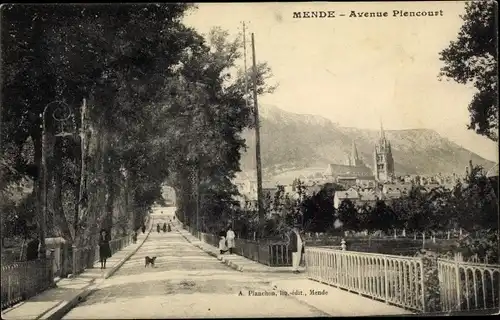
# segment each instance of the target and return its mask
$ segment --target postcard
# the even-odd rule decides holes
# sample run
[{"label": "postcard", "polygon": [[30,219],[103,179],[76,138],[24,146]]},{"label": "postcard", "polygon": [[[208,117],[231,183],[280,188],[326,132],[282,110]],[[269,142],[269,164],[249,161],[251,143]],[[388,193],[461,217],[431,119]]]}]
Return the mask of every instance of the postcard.
[{"label": "postcard", "polygon": [[2,319],[117,319],[307,317],[498,314],[500,306],[498,179],[498,74],[497,1],[195,3],[49,4],[2,4],[1,9],[0,210],[2,221]]}]

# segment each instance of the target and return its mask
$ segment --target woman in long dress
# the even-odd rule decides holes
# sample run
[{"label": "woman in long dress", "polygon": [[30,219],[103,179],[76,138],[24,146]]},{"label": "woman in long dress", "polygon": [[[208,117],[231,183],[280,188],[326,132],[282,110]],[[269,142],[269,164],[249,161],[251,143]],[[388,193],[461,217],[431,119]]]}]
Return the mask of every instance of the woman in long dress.
[{"label": "woman in long dress", "polygon": [[235,248],[235,234],[230,225],[229,227],[226,234],[226,236],[227,246],[229,251],[229,255],[233,253],[233,248]]},{"label": "woman in long dress", "polygon": [[109,243],[109,239],[108,239],[106,230],[102,229],[100,233],[99,244],[99,250],[101,266],[101,269],[106,269],[106,262],[107,258],[111,257],[111,251]]}]

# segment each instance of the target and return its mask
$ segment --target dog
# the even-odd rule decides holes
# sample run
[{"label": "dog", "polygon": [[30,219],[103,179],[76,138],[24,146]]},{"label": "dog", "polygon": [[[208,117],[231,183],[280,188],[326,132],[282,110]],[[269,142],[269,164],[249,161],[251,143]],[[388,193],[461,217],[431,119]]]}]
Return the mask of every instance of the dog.
[{"label": "dog", "polygon": [[156,256],[152,257],[146,256],[145,259],[145,267],[148,267],[146,266],[151,265],[153,267],[155,267],[155,261],[157,257]]}]

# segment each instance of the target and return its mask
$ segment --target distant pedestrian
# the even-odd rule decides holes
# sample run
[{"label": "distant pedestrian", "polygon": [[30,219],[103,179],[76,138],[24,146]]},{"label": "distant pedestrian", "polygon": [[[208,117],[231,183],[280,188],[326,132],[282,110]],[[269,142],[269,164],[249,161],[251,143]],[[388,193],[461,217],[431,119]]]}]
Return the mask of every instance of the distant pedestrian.
[{"label": "distant pedestrian", "polygon": [[303,239],[300,233],[299,229],[300,225],[298,224],[294,226],[289,235],[289,249],[292,253],[292,265],[294,274],[301,272],[298,270],[301,260],[302,256],[305,252]]},{"label": "distant pedestrian", "polygon": [[170,232],[171,232],[171,226],[169,223],[167,226],[167,231]]},{"label": "distant pedestrian", "polygon": [[229,251],[229,255],[233,253],[233,248],[235,248],[235,234],[230,225],[226,233],[226,237],[227,245]]},{"label": "distant pedestrian", "polygon": [[100,232],[99,245],[99,252],[101,265],[101,269],[106,269],[106,262],[109,257],[111,257],[111,249],[109,243],[109,239],[106,230],[102,229]]},{"label": "distant pedestrian", "polygon": [[166,221],[163,225],[163,232],[167,232],[167,226]]},{"label": "distant pedestrian", "polygon": [[228,251],[226,241],[226,233],[223,229],[219,234],[219,246],[220,254],[223,254]]},{"label": "distant pedestrian", "polygon": [[142,230],[143,235],[144,234],[146,230],[146,227],[143,223]]},{"label": "distant pedestrian", "polygon": [[159,222],[157,225],[157,232],[160,233],[161,229]]},{"label": "distant pedestrian", "polygon": [[134,245],[137,241],[137,236],[138,238],[137,231],[134,231],[134,233],[132,237],[132,238]]}]

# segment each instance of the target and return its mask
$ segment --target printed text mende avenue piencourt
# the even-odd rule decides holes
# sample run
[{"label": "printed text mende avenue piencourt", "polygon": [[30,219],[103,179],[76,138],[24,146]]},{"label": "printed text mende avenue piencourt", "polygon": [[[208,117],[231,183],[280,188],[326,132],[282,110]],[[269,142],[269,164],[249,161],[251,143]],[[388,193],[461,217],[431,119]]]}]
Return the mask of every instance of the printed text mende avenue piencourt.
[{"label": "printed text mende avenue piencourt", "polygon": [[387,11],[369,12],[357,11],[351,10],[349,13],[333,11],[303,11],[293,12],[293,18],[297,19],[318,18],[335,18],[339,17],[358,18],[382,18],[393,17],[397,18],[412,17],[434,17],[443,16],[443,10],[431,11],[413,11],[397,10]]}]

